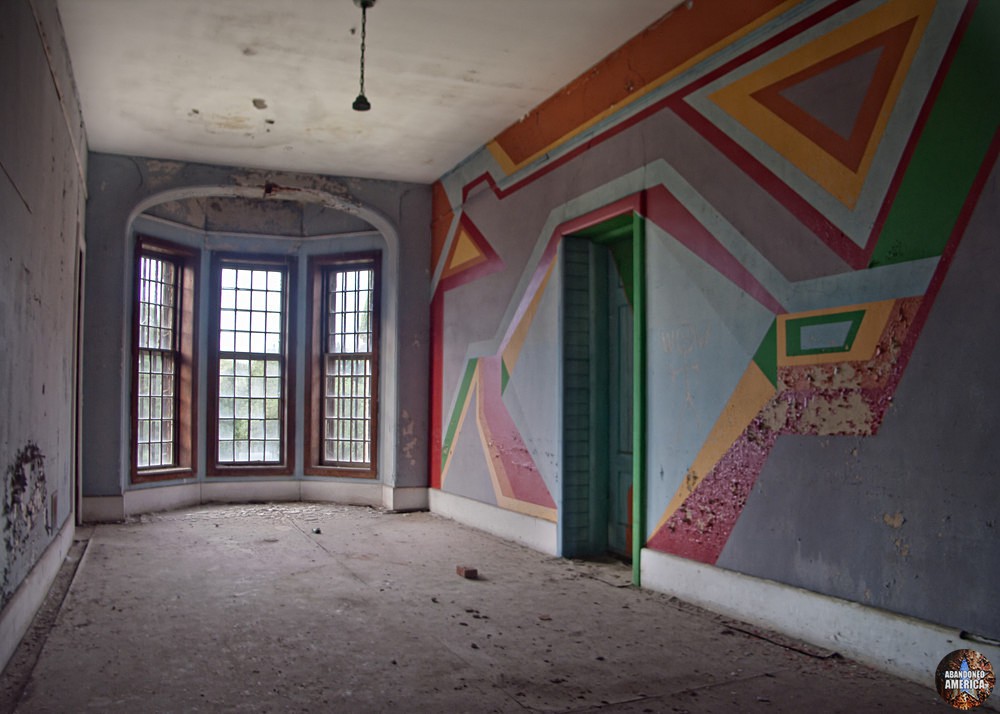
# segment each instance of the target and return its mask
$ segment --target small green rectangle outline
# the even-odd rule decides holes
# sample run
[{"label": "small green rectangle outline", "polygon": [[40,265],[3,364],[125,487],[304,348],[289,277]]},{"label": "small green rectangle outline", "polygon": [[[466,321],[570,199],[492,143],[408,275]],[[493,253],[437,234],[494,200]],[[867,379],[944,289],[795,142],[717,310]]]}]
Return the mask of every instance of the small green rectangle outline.
[{"label": "small green rectangle outline", "polygon": [[[786,355],[790,357],[850,352],[866,311],[862,309],[847,312],[833,313],[787,320],[785,326]],[[850,321],[851,325],[843,345],[817,348],[805,349],[801,348],[801,331],[803,327],[844,322]]]}]

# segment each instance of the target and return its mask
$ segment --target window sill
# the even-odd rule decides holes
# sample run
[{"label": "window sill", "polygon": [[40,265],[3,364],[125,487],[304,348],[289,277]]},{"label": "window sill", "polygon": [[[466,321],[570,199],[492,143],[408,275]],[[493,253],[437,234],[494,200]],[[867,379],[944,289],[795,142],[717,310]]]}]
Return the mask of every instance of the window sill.
[{"label": "window sill", "polygon": [[293,467],[282,464],[274,464],[276,465],[222,466],[216,465],[212,466],[208,469],[207,476],[212,478],[266,476],[267,477],[289,477],[293,476]]},{"label": "window sill", "polygon": [[317,476],[373,480],[377,478],[377,474],[374,468],[352,468],[337,466],[312,465],[305,468],[304,474],[308,476]]},{"label": "window sill", "polygon": [[134,484],[138,484],[170,480],[176,480],[193,479],[197,475],[194,469],[187,467],[171,467],[173,468],[133,470],[131,482]]}]

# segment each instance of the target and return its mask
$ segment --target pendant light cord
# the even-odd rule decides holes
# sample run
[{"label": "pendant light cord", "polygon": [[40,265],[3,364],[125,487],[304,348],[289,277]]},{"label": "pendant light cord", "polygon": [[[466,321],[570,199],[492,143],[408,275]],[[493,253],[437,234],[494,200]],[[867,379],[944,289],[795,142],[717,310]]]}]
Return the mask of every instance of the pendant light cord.
[{"label": "pendant light cord", "polygon": [[366,14],[367,8],[366,3],[362,2],[362,17],[361,40],[360,74],[360,94],[364,96],[364,83],[365,61],[366,37]]}]

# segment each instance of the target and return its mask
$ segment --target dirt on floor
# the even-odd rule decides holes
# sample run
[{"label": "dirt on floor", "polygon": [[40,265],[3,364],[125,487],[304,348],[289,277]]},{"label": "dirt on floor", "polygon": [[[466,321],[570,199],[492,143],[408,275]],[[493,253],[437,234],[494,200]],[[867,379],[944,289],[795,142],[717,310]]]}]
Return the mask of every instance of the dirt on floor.
[{"label": "dirt on floor", "polygon": [[[933,689],[883,674],[827,651],[723,618],[655,592],[633,588],[626,564],[556,559],[428,513],[395,514],[362,507],[297,503],[203,507],[142,517],[124,524],[96,526],[82,534],[80,567],[67,577],[68,591],[22,648],[35,644],[37,655],[15,658],[3,676],[4,711],[43,712],[669,712],[697,714],[712,712],[951,712]],[[459,566],[477,569],[478,578],[461,577]]]}]

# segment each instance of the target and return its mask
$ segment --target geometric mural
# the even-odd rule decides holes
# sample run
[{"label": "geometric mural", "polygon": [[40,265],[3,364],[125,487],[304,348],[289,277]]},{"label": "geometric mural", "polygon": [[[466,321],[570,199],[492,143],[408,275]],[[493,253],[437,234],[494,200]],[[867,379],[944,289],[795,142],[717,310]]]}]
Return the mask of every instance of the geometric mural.
[{"label": "geometric mural", "polygon": [[892,111],[932,12],[936,0],[896,0],[804,45],[713,91],[708,97],[773,151],[848,207],[854,208]]},{"label": "geometric mural", "polygon": [[[469,416],[471,403],[476,404],[474,421],[497,504],[504,508],[551,521],[556,521],[556,505],[502,397],[550,274],[549,269],[539,285],[535,295],[498,354],[468,360],[447,428],[441,439],[440,458],[433,457],[432,471],[436,485],[440,487],[446,484],[456,446],[463,430],[474,426]],[[483,235],[467,215],[462,215],[455,231],[436,287],[433,310],[436,315],[448,292],[468,282],[502,269],[503,262]],[[439,396],[434,394],[435,409],[439,409]],[[435,345],[441,333],[435,330]]]},{"label": "geometric mural", "polygon": [[[765,338],[776,341],[777,387],[771,382],[752,361],[718,423],[650,536],[647,546],[708,563],[715,563],[777,438],[783,434],[869,436],[877,433],[899,378],[897,366],[922,299],[918,297],[777,317],[778,330]],[[836,345],[802,350],[801,330],[811,325],[841,326],[842,330],[827,333],[848,335]]]},{"label": "geometric mural", "polygon": [[[561,339],[562,327],[550,312],[532,344],[525,336],[539,318],[538,305],[556,270],[559,241],[589,215],[634,212],[659,230],[663,261],[645,277],[662,295],[683,304],[650,304],[659,321],[683,337],[707,315],[730,359],[691,360],[689,373],[712,389],[690,388],[660,425],[696,436],[643,476],[661,490],[646,508],[646,547],[708,563],[716,563],[777,440],[783,436],[877,436],[966,224],[1000,151],[1000,106],[996,101],[996,50],[997,4],[973,0],[827,0],[749,4],[715,0],[668,18],[691,42],[684,50],[663,49],[667,22],[642,35],[587,76],[510,128],[435,186],[436,202],[458,207],[436,255],[433,306],[434,485],[447,490],[453,478],[488,480],[498,506],[556,521],[564,494],[550,491],[503,399],[524,352]],[[464,342],[461,336],[481,316],[451,291],[500,270],[508,302],[499,323],[484,330],[496,338]],[[484,460],[476,474],[454,474],[451,462],[461,432],[477,431]],[[664,370],[656,384],[688,380],[661,351],[673,347],[664,334],[649,336],[649,370]],[[774,268],[778,251],[791,264],[830,259],[831,270],[795,273]],[[626,90],[612,80],[632,75],[629,60],[650,70]],[[661,138],[670,131],[698,148],[687,154]],[[760,238],[773,223],[800,230]],[[650,409],[662,408],[663,394],[646,393]],[[533,394],[520,392],[518,409],[529,411]],[[753,335],[736,321],[750,314],[755,322]],[[805,235],[817,243],[807,249],[794,241]],[[709,29],[708,18],[714,11],[722,24]]]},{"label": "geometric mural", "polygon": [[680,90],[671,101],[672,108],[811,228],[837,254],[855,268],[865,267],[877,237],[878,223],[900,165],[946,56],[949,43],[965,8],[964,3],[935,0],[865,0],[861,2],[817,5],[815,11],[788,30],[749,47],[736,58]]}]

